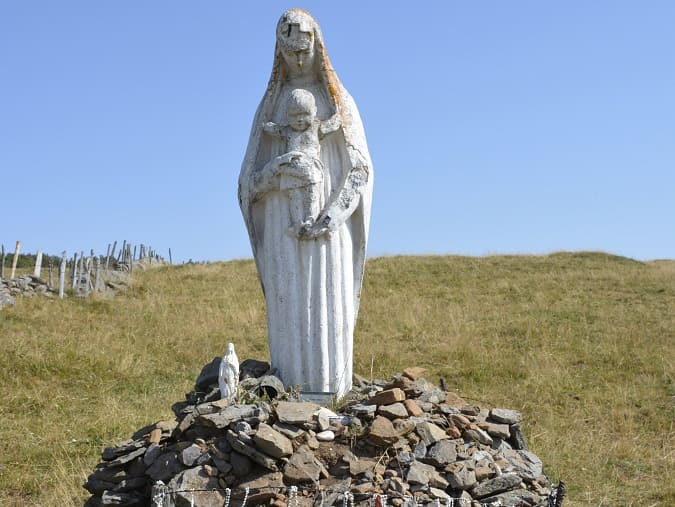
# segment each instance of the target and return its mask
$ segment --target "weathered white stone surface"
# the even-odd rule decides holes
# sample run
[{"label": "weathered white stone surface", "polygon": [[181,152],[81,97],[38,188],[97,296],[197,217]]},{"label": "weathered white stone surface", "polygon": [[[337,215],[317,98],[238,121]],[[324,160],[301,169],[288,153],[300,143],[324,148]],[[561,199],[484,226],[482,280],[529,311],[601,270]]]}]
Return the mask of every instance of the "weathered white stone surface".
[{"label": "weathered white stone surface", "polygon": [[[239,180],[239,196],[267,306],[268,332],[272,365],[278,369],[285,386],[300,385],[303,391],[332,392],[341,397],[352,387],[353,331],[358,310],[365,258],[373,180],[373,171],[361,120],[353,100],[339,80],[330,63],[318,24],[305,10],[291,9],[282,15],[277,27],[277,41],[272,72],[266,92],[257,110]],[[310,107],[303,124],[293,125],[295,111],[290,107],[300,88],[308,104],[313,97],[316,112]]]}]

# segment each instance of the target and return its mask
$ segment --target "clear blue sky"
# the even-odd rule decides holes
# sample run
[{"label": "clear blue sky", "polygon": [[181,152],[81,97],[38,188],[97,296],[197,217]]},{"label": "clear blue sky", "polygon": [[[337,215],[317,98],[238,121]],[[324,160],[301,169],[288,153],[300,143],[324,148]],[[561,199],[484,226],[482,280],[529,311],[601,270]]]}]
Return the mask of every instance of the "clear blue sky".
[{"label": "clear blue sky", "polygon": [[24,251],[104,251],[114,239],[150,244],[166,256],[170,246],[175,260],[223,260],[252,256],[236,196],[237,180],[253,115],[267,83],[273,56],[275,25],[280,14],[292,5],[307,8],[319,20],[333,65],[361,111],[375,168],[375,186],[369,254],[446,254],[546,253],[561,250],[600,250],[640,259],[675,258],[675,1],[454,2],[299,1],[292,4],[268,1],[123,1],[117,2],[2,0],[0,6],[0,241],[13,250],[14,240],[21,239]]}]

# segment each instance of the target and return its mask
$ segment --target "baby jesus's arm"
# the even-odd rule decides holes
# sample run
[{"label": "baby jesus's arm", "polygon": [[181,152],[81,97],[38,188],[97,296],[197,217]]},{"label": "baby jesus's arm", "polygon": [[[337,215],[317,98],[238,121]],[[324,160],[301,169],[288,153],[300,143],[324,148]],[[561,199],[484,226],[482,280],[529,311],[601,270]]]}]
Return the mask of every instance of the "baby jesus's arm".
[{"label": "baby jesus's arm", "polygon": [[336,113],[328,119],[320,122],[319,129],[319,138],[322,138],[329,134],[338,130],[342,125],[340,114]]},{"label": "baby jesus's arm", "polygon": [[283,138],[285,134],[284,133],[284,128],[281,126],[273,122],[267,122],[262,124],[263,131],[277,138]]}]

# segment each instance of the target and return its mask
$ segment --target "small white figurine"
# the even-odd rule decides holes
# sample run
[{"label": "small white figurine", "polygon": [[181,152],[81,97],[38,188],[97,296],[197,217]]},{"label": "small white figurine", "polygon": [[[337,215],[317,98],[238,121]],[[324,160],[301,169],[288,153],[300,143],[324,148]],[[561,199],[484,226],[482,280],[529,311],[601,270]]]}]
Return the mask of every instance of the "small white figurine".
[{"label": "small white figurine", "polygon": [[239,361],[232,343],[228,343],[225,355],[223,357],[219,371],[219,386],[222,399],[226,399],[232,402],[236,398],[238,382],[239,382]]}]

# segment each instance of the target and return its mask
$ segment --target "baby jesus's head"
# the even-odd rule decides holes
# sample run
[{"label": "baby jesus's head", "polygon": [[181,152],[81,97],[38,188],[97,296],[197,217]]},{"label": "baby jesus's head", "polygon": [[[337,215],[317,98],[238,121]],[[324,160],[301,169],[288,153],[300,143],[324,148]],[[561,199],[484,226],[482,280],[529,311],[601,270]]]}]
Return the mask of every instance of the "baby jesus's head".
[{"label": "baby jesus's head", "polygon": [[286,108],[287,118],[290,127],[296,131],[304,131],[309,128],[316,118],[317,110],[313,94],[306,90],[302,89],[294,89],[289,96]]}]

